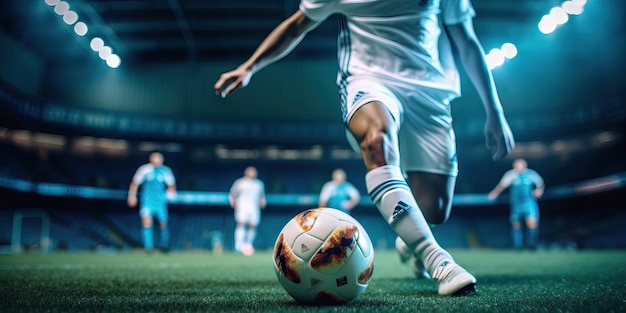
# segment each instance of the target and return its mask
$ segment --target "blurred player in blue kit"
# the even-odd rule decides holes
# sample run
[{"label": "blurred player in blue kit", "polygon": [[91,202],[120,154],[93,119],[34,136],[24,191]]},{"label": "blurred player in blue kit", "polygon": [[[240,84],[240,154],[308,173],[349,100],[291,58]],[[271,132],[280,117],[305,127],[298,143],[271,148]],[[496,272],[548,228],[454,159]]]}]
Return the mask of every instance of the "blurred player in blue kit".
[{"label": "blurred player in blue kit", "polygon": [[[514,249],[522,249],[526,247],[530,249],[535,249],[538,242],[539,228],[539,208],[537,199],[542,197],[545,189],[544,180],[536,171],[529,169],[526,160],[520,158],[513,161],[513,169],[506,171],[500,181],[488,195],[489,199],[496,199],[505,188],[509,188],[510,214],[511,231]],[[527,235],[525,243],[523,233],[522,222],[526,224]]]},{"label": "blurred player in blue kit", "polygon": [[431,231],[431,225],[444,223],[449,216],[458,169],[455,136],[452,124],[450,102],[460,96],[460,76],[455,64],[461,64],[481,98],[486,113],[485,138],[494,160],[500,159],[513,149],[514,141],[497,93],[492,75],[486,63],[484,51],[474,31],[473,20],[475,13],[470,0],[301,0],[298,10],[275,28],[257,48],[250,58],[233,70],[222,74],[214,86],[216,94],[225,98],[236,89],[247,85],[254,73],[287,55],[307,34],[330,16],[337,15],[339,19],[338,54],[339,68],[337,79],[344,122],[348,132],[348,141],[361,152],[367,172],[365,179],[368,193],[381,214],[399,237],[399,252],[412,258],[418,272],[434,279],[438,284],[438,293],[442,295],[470,295],[475,293],[476,278],[457,263],[449,253],[438,244]]},{"label": "blurred player in blue kit", "polygon": [[229,191],[229,201],[230,205],[234,210],[234,214],[236,225],[234,236],[235,238],[235,251],[242,253],[247,256],[253,255],[255,251],[253,245],[257,232],[257,228],[260,222],[261,216],[261,209],[264,209],[266,205],[265,190],[264,184],[261,180],[257,178],[258,172],[256,168],[252,166],[247,166],[244,171],[244,176],[234,181]]},{"label": "blurred player in blue kit", "polygon": [[149,157],[149,163],[140,166],[135,173],[129,186],[127,202],[130,208],[134,208],[138,205],[137,192],[141,185],[141,190],[139,204],[139,214],[141,219],[142,229],[142,237],[144,249],[149,252],[154,250],[153,218],[156,218],[159,223],[159,244],[158,248],[163,251],[169,251],[168,206],[168,198],[174,198],[176,190],[175,177],[170,167],[164,165],[164,158],[162,154],[158,152],[152,152]]},{"label": "blurred player in blue kit", "polygon": [[332,179],[323,185],[319,196],[318,207],[328,207],[338,209],[348,214],[360,202],[360,194],[354,185],[346,180],[346,172],[342,169],[335,169],[332,173]]}]

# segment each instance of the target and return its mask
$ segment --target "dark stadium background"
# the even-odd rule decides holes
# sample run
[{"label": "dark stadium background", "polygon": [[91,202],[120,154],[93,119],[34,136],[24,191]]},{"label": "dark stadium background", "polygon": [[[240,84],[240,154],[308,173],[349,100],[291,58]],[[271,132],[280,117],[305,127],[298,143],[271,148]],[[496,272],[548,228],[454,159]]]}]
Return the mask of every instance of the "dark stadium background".
[{"label": "dark stadium background", "polygon": [[[162,1],[83,0],[67,1],[89,27],[88,35],[79,38],[43,0],[4,1],[0,16],[0,196],[0,245],[6,251],[43,250],[40,234],[49,217],[49,249],[132,249],[139,246],[139,220],[135,209],[129,209],[123,199],[134,170],[147,161],[148,152],[159,149],[176,174],[179,192],[190,196],[170,205],[173,250],[209,249],[215,231],[223,232],[226,248],[232,247],[233,214],[224,201],[223,195],[247,165],[256,165],[271,201],[264,212],[257,245],[261,248],[270,248],[280,227],[292,216],[315,203],[315,197],[333,169],[341,166],[365,196],[364,169],[359,155],[351,151],[345,140],[335,83],[337,24],[332,18],[308,36],[287,58],[257,74],[249,86],[225,100],[215,96],[211,90],[220,73],[236,66],[247,57],[270,30],[296,8],[297,1],[206,1],[196,0]],[[484,198],[516,157],[522,157],[544,177],[547,186],[546,197],[541,200],[541,241],[544,247],[625,248],[626,113],[625,6],[622,0],[590,1],[582,14],[574,17],[547,36],[536,30],[540,17],[561,2],[538,0],[511,1],[475,0],[476,30],[487,51],[508,41],[517,44],[519,55],[493,71],[502,102],[518,144],[516,150],[504,160],[492,162],[484,146],[482,132],[484,113],[478,97],[464,76],[464,96],[453,103],[460,167],[455,204],[450,222],[434,230],[445,247],[510,247],[506,196],[493,204]],[[394,236],[366,198],[354,212],[381,248],[389,247]],[[122,60],[119,68],[109,68],[88,46],[91,37],[100,36]],[[19,247],[12,246],[15,216],[22,217]]]}]

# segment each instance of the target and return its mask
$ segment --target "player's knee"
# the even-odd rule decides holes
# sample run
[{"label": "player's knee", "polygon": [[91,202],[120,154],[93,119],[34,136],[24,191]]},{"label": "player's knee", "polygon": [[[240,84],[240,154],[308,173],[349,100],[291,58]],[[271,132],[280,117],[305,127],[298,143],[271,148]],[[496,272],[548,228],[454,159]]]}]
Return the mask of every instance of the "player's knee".
[{"label": "player's knee", "polygon": [[374,129],[376,130],[370,130],[362,140],[360,146],[362,153],[366,163],[373,164],[381,166],[386,164],[384,149],[385,143],[385,134],[380,130]]}]

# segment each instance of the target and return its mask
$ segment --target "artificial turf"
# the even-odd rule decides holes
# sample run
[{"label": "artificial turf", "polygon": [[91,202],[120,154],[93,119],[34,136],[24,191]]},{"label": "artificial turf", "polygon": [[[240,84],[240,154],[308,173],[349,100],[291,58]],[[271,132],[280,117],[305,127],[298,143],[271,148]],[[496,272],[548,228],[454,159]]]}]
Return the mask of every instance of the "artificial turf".
[{"label": "artificial turf", "polygon": [[173,252],[168,254],[135,252],[107,254],[71,253],[0,255],[0,312],[296,312],[300,313],[311,312],[626,312],[626,251],[547,251],[451,250],[457,261],[473,273],[479,281],[479,294],[473,297],[438,297],[434,281],[414,280],[410,267],[400,263],[398,256],[391,250],[376,250],[375,269],[370,285],[360,297],[347,305],[316,307],[299,305],[283,290],[276,278],[272,265],[272,257],[269,251],[259,252],[250,257],[228,253],[217,255],[206,252]]}]

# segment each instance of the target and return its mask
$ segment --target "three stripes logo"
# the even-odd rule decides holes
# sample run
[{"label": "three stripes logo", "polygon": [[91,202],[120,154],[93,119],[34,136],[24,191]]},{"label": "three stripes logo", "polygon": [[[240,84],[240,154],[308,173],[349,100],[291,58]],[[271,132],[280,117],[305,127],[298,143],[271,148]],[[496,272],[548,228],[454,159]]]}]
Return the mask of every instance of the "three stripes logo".
[{"label": "three stripes logo", "polygon": [[392,219],[392,221],[394,221],[399,217],[403,215],[408,212],[411,208],[411,206],[407,204],[402,201],[399,201],[394,209],[394,210],[391,217]]},{"label": "three stripes logo", "polygon": [[303,243],[301,245],[301,251],[302,253],[306,252],[310,250],[310,248]]}]

